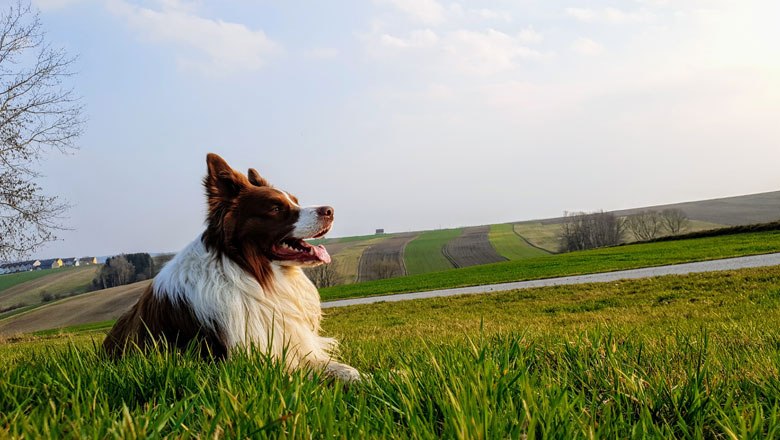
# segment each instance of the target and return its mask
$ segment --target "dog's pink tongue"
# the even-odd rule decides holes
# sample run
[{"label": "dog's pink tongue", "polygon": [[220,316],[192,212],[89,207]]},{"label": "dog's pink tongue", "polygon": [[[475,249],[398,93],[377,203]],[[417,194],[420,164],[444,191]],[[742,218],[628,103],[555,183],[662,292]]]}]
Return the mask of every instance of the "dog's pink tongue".
[{"label": "dog's pink tongue", "polygon": [[324,263],[327,264],[331,262],[331,258],[328,252],[324,246],[323,245],[313,246],[314,252],[315,254],[318,259]]}]

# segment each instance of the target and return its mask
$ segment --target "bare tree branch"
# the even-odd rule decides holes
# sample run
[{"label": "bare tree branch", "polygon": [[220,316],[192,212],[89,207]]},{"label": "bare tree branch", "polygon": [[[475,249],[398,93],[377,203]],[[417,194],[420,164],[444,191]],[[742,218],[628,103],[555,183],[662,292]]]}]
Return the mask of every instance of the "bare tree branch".
[{"label": "bare tree branch", "polygon": [[67,154],[76,150],[75,140],[82,134],[84,124],[83,107],[71,88],[65,87],[64,81],[73,74],[71,70],[75,59],[61,49],[54,48],[46,43],[39,16],[27,1],[19,0],[0,12],[0,261],[30,253],[42,245],[56,239],[56,232],[63,229],[61,222],[68,205],[56,196],[47,195],[34,180],[40,176],[34,167],[51,151]]},{"label": "bare tree branch", "polygon": [[648,210],[627,216],[625,221],[626,227],[632,234],[636,240],[641,241],[651,240],[660,236],[663,225],[661,216],[657,211]]},{"label": "bare tree branch", "polygon": [[666,209],[660,212],[661,221],[667,232],[671,235],[676,235],[686,230],[689,226],[690,222],[686,214],[681,209]]}]

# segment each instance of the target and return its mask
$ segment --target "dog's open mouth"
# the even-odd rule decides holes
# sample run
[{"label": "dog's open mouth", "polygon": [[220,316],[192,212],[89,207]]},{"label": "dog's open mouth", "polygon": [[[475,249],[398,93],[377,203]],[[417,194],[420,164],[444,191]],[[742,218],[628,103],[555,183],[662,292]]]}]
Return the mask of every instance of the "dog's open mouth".
[{"label": "dog's open mouth", "polygon": [[327,264],[331,262],[331,257],[323,245],[314,246],[299,238],[286,238],[273,246],[271,251],[278,260],[290,260],[302,262],[319,262]]}]

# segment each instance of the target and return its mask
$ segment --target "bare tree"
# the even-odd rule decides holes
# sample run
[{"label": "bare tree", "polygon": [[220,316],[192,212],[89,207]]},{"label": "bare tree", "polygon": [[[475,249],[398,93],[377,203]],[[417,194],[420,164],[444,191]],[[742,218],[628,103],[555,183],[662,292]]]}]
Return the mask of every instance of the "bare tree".
[{"label": "bare tree", "polygon": [[663,225],[662,216],[656,211],[647,210],[626,217],[625,222],[626,227],[632,234],[636,240],[643,241],[655,239],[660,235]]},{"label": "bare tree", "polygon": [[666,209],[660,212],[662,224],[669,234],[676,235],[686,230],[689,226],[690,222],[686,214],[681,209]]},{"label": "bare tree", "polygon": [[0,260],[24,255],[45,243],[56,239],[55,232],[62,229],[61,218],[68,206],[57,197],[47,195],[35,181],[41,175],[33,169],[47,153],[54,150],[64,153],[76,150],[75,141],[82,132],[84,123],[81,104],[71,89],[63,84],[71,74],[74,58],[68,56],[64,50],[55,48],[46,43],[38,13],[27,3],[20,0],[0,12]]},{"label": "bare tree", "polygon": [[565,252],[617,245],[621,241],[623,233],[623,223],[612,213],[607,213],[601,211],[592,213],[579,212],[575,213],[565,213],[564,218],[559,235],[561,251]]},{"label": "bare tree", "polygon": [[92,282],[94,290],[109,288],[127,284],[136,281],[136,267],[129,261],[125,254],[108,258],[102,268],[96,275]]},{"label": "bare tree", "polygon": [[114,274],[116,278],[115,286],[124,285],[134,281],[135,271],[135,266],[123,255],[122,255],[111,258],[110,267],[114,270]]},{"label": "bare tree", "polygon": [[341,284],[341,277],[337,270],[334,262],[330,264],[325,264],[310,268],[304,270],[309,279],[319,288],[329,287]]}]

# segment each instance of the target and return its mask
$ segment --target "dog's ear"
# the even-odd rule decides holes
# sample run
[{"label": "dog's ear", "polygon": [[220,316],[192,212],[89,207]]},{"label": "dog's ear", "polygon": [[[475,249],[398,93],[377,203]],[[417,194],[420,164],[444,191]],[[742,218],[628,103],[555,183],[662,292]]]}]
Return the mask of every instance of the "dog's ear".
[{"label": "dog's ear", "polygon": [[260,174],[253,168],[249,168],[247,173],[248,179],[251,184],[255,186],[261,187],[266,186],[270,186],[267,180],[260,176]]},{"label": "dog's ear", "polygon": [[247,179],[242,175],[231,168],[224,159],[218,155],[210,152],[207,156],[208,175],[204,178],[204,185],[209,199],[231,199],[237,196],[243,187],[248,185]]}]

